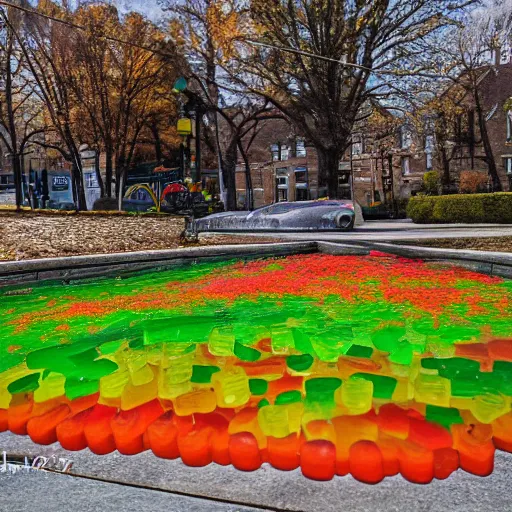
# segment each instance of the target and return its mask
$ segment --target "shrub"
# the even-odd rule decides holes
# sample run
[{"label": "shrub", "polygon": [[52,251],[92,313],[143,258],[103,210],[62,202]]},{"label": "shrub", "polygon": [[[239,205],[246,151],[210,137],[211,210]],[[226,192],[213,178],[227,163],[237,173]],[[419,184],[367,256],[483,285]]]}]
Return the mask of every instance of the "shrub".
[{"label": "shrub", "polygon": [[512,193],[495,193],[493,194],[453,195],[433,197],[429,196],[419,196],[410,198],[407,209],[407,214],[415,223],[512,223]]},{"label": "shrub", "polygon": [[436,171],[428,171],[423,176],[423,189],[426,195],[438,195],[439,191],[440,181],[439,173]]},{"label": "shrub", "polygon": [[488,178],[488,174],[478,171],[462,171],[460,174],[459,192],[464,194],[473,194],[484,191],[486,188]]},{"label": "shrub", "polygon": [[414,222],[419,223],[429,223],[433,222],[434,197],[430,196],[416,196],[410,198],[407,207],[407,217],[411,218]]}]

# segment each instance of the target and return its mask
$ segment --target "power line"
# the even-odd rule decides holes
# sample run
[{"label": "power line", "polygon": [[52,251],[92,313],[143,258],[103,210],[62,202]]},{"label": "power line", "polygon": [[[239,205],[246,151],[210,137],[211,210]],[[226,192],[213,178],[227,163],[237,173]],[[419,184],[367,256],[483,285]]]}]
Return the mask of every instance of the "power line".
[{"label": "power line", "polygon": [[246,40],[245,42],[252,45],[257,46],[273,49],[284,52],[297,54],[305,56],[339,64],[346,67],[350,67],[374,73],[381,74],[383,73],[361,65],[349,63],[345,63],[339,60],[305,51],[296,49],[289,47],[282,47],[260,42],[250,40]]},{"label": "power line", "polygon": [[[0,0],[0,5],[19,10],[28,14],[36,16],[68,26],[68,27],[82,31],[87,31],[87,27],[69,21],[36,11],[32,9],[16,5],[6,1]],[[130,41],[106,35],[97,35],[97,39],[102,39],[123,44],[147,51],[164,57],[173,57],[173,55],[145,45],[141,45]]]},{"label": "power line", "polygon": [[[292,53],[320,60],[336,63],[342,66],[361,70],[377,74],[386,74],[386,72],[379,72],[367,67],[356,64],[349,63],[345,63],[339,60],[305,51],[296,49],[289,47],[281,47],[251,40],[246,40],[245,43],[255,46],[263,47],[288,53]],[[77,30],[86,31],[87,27],[43,13],[36,11],[32,9],[13,4],[4,0],[0,0],[0,5],[19,10],[28,14],[40,17],[52,21],[56,22]],[[165,57],[174,57],[172,54],[144,45],[137,44],[130,41],[106,35],[97,35],[97,39],[102,39],[123,44],[147,51]]]}]

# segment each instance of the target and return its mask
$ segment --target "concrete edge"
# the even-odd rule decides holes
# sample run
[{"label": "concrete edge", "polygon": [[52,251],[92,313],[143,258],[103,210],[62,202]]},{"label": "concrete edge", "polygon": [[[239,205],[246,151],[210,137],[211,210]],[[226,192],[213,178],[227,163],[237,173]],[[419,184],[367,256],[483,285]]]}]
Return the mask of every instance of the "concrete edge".
[{"label": "concrete edge", "polygon": [[481,273],[512,279],[512,254],[480,251],[467,251],[400,245],[381,242],[371,242],[355,241],[351,243],[340,243],[324,241],[306,241],[304,242],[285,242],[262,244],[226,245],[163,250],[66,257],[8,262],[0,262],[0,287],[19,285],[26,285],[42,281],[61,281],[68,282],[91,278],[113,276],[145,270],[167,269],[180,265],[203,261],[222,260],[230,258],[246,258],[313,253],[317,252],[334,255],[368,255],[372,249],[403,257],[440,261],[459,265]]},{"label": "concrete edge", "polygon": [[369,255],[370,252],[370,248],[362,246],[324,241],[317,241],[318,252],[331,255]]},{"label": "concrete edge", "polygon": [[270,244],[254,244],[211,246],[177,249],[134,252],[65,257],[7,262],[0,262],[0,287],[32,283],[49,280],[61,280],[66,281],[105,276],[111,276],[134,271],[171,268],[177,265],[202,261],[264,256],[280,256],[294,254],[305,254],[319,251],[317,243],[313,241],[305,242],[289,242]]},{"label": "concrete edge", "polygon": [[403,257],[410,258],[420,258],[424,260],[428,260],[441,261],[455,264],[485,274],[507,278],[512,278],[512,254],[510,253],[483,251],[452,249],[447,249],[415,246],[411,246],[381,242],[371,242],[359,242],[362,246]]},{"label": "concrete edge", "polygon": [[106,254],[99,254],[62,257],[0,262],[0,274],[22,270],[46,270],[60,268],[69,268],[86,267],[92,265],[111,265],[142,261],[154,261],[178,258],[190,258],[214,256],[229,254],[243,254],[249,252],[260,251],[264,253],[272,252],[268,248],[287,250],[292,249],[316,248],[316,242],[312,241],[296,242],[285,242],[262,244],[240,244],[194,247],[174,249],[140,251]]},{"label": "concrete edge", "polygon": [[512,253],[485,251],[450,249],[416,246],[409,246],[405,244],[395,244],[383,242],[375,242],[367,241],[363,245],[379,247],[390,253],[402,256],[422,256],[430,259],[451,258],[463,260],[478,261],[507,265],[512,265]]}]

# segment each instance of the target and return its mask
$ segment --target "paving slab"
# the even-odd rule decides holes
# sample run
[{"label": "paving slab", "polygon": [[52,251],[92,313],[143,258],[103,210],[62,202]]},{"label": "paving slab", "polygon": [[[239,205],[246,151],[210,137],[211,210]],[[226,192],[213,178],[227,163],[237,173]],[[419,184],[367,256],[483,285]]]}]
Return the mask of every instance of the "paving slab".
[{"label": "paving slab", "polygon": [[[510,481],[512,474],[512,454],[497,452],[494,474],[484,479],[459,470],[445,481],[435,481],[425,486],[409,483],[401,477],[389,478],[375,486],[363,484],[350,477],[338,477],[328,482],[318,482],[305,479],[299,471],[281,472],[265,464],[257,471],[250,473],[241,472],[231,467],[223,467],[212,464],[202,468],[189,468],[180,461],[159,459],[149,451],[128,458],[116,452],[103,456],[97,456],[86,450],[79,452],[66,452],[57,444],[45,447],[35,445],[27,438],[4,433],[0,435],[0,452],[5,449],[8,453],[35,455],[54,455],[70,458],[74,461],[72,471],[77,474],[149,486],[164,490],[189,493],[207,499],[212,498],[249,507],[257,505],[258,509],[318,512],[352,511],[357,512],[403,511],[456,512],[510,511],[512,496]],[[133,510],[146,510],[134,506]]]},{"label": "paving slab", "polygon": [[228,504],[196,498],[176,495],[162,491],[129,487],[122,485],[79,478],[68,475],[39,471],[29,472],[20,472],[13,474],[0,474],[1,501],[0,510],[8,512],[27,512],[35,510],[39,512],[51,512],[73,510],[73,512],[97,512],[104,511],[127,512],[195,512],[199,511],[214,512],[252,512],[258,509]]}]

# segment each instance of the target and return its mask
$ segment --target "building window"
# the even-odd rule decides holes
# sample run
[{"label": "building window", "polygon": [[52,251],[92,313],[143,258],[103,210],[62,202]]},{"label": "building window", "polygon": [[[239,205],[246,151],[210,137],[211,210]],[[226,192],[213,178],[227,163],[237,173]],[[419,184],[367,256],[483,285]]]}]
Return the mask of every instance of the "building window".
[{"label": "building window", "polygon": [[411,147],[412,143],[412,133],[409,127],[407,126],[402,126],[400,130],[400,147],[403,149],[408,149]]},{"label": "building window", "polygon": [[296,201],[307,201],[308,199],[308,189],[306,188],[296,188]]},{"label": "building window", "polygon": [[279,161],[280,159],[280,144],[279,143],[271,145],[272,161]]},{"label": "building window", "polygon": [[343,172],[338,175],[338,195],[340,199],[351,199],[350,172]]},{"label": "building window", "polygon": [[285,161],[289,159],[290,154],[290,150],[288,147],[284,146],[282,147],[281,148],[281,161]]},{"label": "building window", "polygon": [[283,202],[288,200],[288,189],[280,188],[278,188],[278,202]]},{"label": "building window", "polygon": [[408,157],[402,157],[401,161],[401,165],[402,175],[409,175],[410,173],[410,158]]},{"label": "building window", "polygon": [[296,142],[296,157],[306,157],[306,153],[305,140],[303,139],[297,139]]},{"label": "building window", "polygon": [[506,115],[507,125],[507,142],[512,142],[512,110],[508,110]]},{"label": "building window", "polygon": [[512,157],[506,157],[508,158],[504,158],[504,163],[506,172],[508,175],[512,175]]},{"label": "building window", "polygon": [[307,168],[305,167],[297,167],[295,170],[295,182],[298,183],[303,183],[307,184],[308,179],[307,178]]},{"label": "building window", "polygon": [[289,181],[286,168],[281,169],[277,169],[276,174],[276,184],[277,192],[276,190],[277,201],[280,202],[284,201],[288,201],[288,185]]},{"label": "building window", "polygon": [[357,156],[362,154],[364,150],[363,143],[363,139],[362,135],[354,135],[352,139],[352,154],[353,156]]}]

